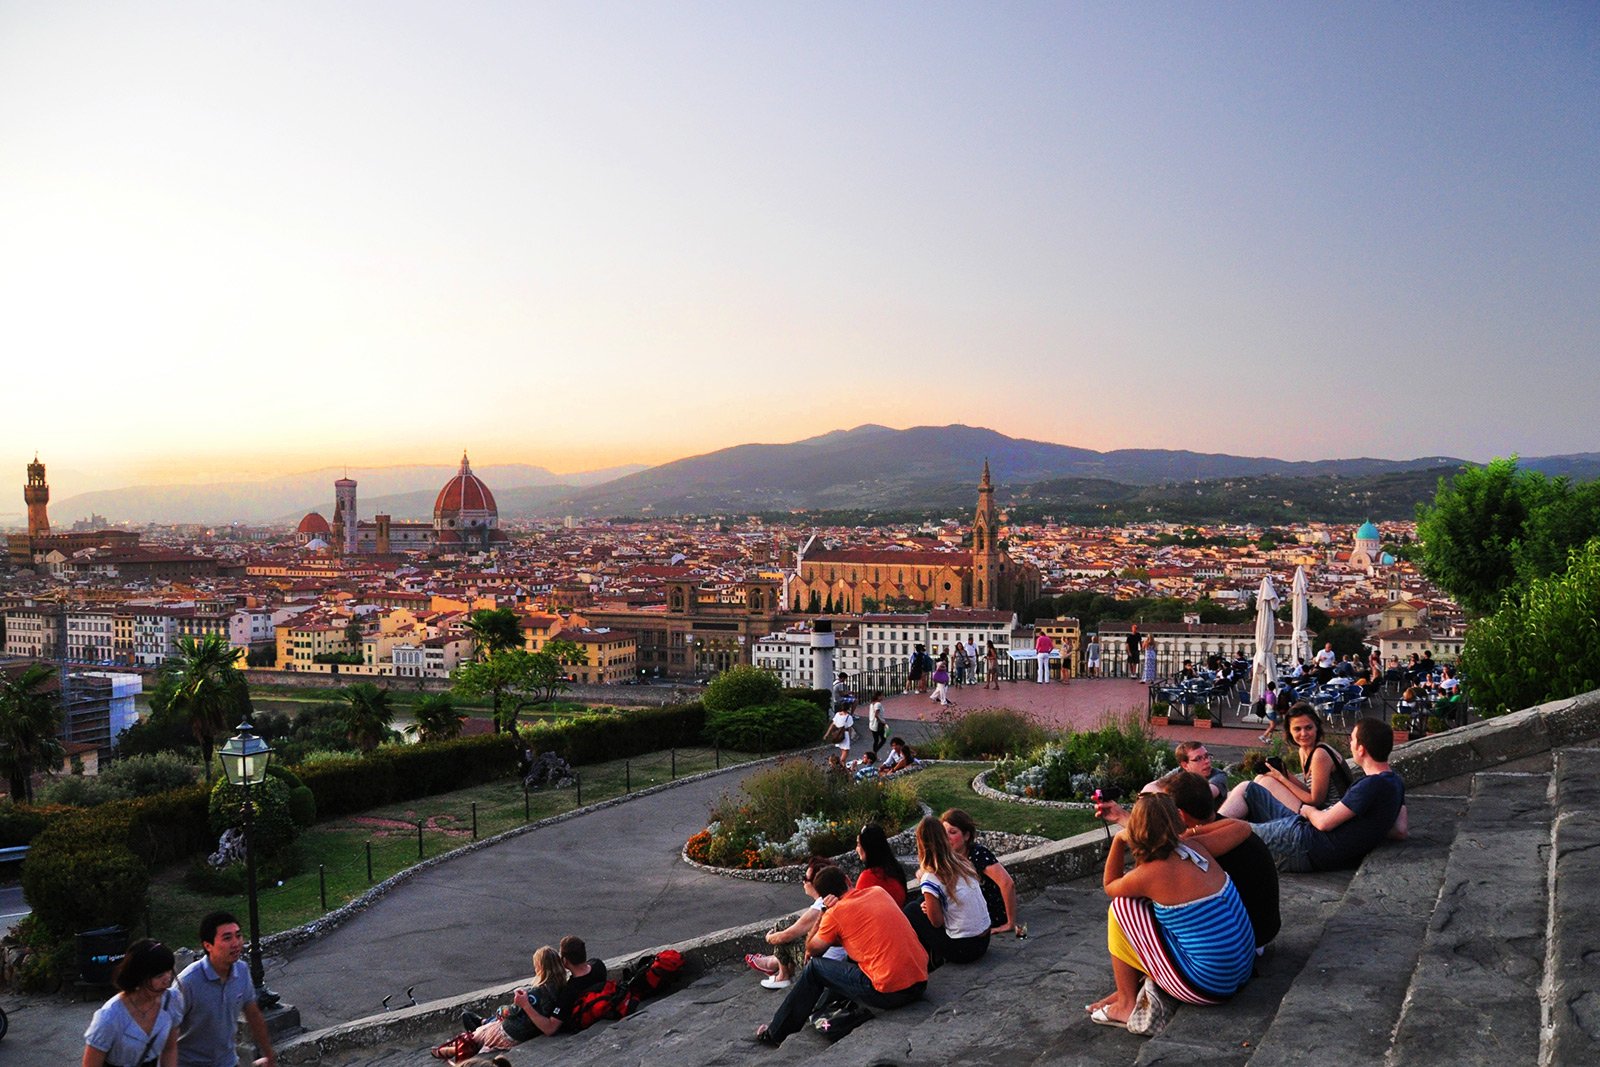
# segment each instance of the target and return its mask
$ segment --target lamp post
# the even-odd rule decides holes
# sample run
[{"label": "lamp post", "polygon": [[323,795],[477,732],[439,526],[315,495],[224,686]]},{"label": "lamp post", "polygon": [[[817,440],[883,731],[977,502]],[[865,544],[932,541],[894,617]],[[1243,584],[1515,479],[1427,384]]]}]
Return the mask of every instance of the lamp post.
[{"label": "lamp post", "polygon": [[260,950],[258,897],[253,826],[253,806],[249,791],[264,781],[272,753],[270,746],[255,731],[247,718],[236,727],[236,732],[218,751],[228,782],[244,791],[243,811],[246,853],[250,947],[250,973],[258,1005],[265,1009],[276,1005],[280,997],[266,988]]}]

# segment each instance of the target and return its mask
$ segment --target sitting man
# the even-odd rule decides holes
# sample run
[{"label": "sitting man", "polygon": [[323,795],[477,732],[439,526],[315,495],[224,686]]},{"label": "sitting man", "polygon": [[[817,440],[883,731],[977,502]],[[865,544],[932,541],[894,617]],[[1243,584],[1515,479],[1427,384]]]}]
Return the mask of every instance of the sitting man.
[{"label": "sitting man", "polygon": [[1403,840],[1409,832],[1403,782],[1387,763],[1394,743],[1391,725],[1370,717],[1358,721],[1349,738],[1352,758],[1365,772],[1335,804],[1323,810],[1304,803],[1294,812],[1256,782],[1247,783],[1244,793],[1254,831],[1272,852],[1281,871],[1297,872],[1355,867],[1383,839]]},{"label": "sitting man", "polygon": [[[753,1037],[757,1043],[777,1047],[789,1035],[801,1030],[825,993],[831,991],[868,1008],[894,1009],[922,997],[927,985],[927,954],[910,923],[886,890],[876,884],[851,890],[842,869],[829,866],[817,872],[812,885],[824,901],[823,917],[805,945],[811,958],[800,973],[770,1023],[760,1026]],[[837,945],[844,949],[849,958],[840,960],[822,958],[825,951]]]},{"label": "sitting man", "polygon": [[855,781],[863,781],[878,778],[879,770],[876,755],[873,751],[867,750],[860,758],[847,765],[853,776]]},{"label": "sitting man", "polygon": [[[1216,815],[1214,797],[1206,780],[1197,773],[1179,771],[1159,779],[1156,785],[1173,799],[1185,827],[1184,838],[1197,838],[1218,861],[1233,882],[1251,922],[1259,956],[1281,928],[1278,876],[1273,855],[1254,833],[1249,823]],[[1121,805],[1111,801],[1096,801],[1096,816],[1110,823],[1122,825],[1128,813]]]},{"label": "sitting man", "polygon": [[1197,774],[1208,782],[1215,799],[1221,799],[1227,792],[1227,772],[1213,768],[1212,758],[1203,742],[1187,741],[1175,746],[1174,753],[1179,766],[1161,778],[1146,784],[1140,793],[1163,791],[1165,780],[1186,772]]}]

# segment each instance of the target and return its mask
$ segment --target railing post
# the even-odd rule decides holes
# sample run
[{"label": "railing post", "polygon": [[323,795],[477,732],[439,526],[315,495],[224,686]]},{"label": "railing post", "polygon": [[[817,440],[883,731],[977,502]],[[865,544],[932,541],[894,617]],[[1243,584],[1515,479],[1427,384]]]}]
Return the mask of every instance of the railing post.
[{"label": "railing post", "polygon": [[675,748],[670,750],[671,764],[671,768],[670,775],[671,779],[675,780],[676,774],[676,753]]},{"label": "railing post", "polygon": [[582,794],[581,773],[574,772],[574,779],[576,787],[576,806],[582,808]]},{"label": "railing post", "polygon": [[625,761],[625,793],[631,793],[631,761]]},{"label": "railing post", "polygon": [[478,838],[477,805],[475,801],[471,803],[471,816],[472,838],[475,842]]},{"label": "railing post", "polygon": [[326,888],[325,865],[319,863],[318,867],[319,879],[319,894],[321,907],[324,912],[328,911]]},{"label": "railing post", "polygon": [[424,857],[423,822],[419,820],[417,827],[417,835],[418,857],[420,862]]},{"label": "railing post", "polygon": [[524,815],[525,823],[531,819],[530,808],[529,792],[526,780],[525,778],[523,782],[524,804]]},{"label": "railing post", "polygon": [[372,846],[370,839],[365,842],[366,875],[369,886],[373,881]]}]

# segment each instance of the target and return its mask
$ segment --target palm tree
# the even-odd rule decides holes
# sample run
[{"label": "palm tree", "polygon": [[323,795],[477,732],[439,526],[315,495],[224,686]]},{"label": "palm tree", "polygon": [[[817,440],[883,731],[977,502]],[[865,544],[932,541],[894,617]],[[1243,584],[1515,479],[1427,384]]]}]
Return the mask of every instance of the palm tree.
[{"label": "palm tree", "polygon": [[446,693],[431,693],[419,700],[415,706],[416,724],[413,728],[423,742],[447,740],[460,736],[465,715],[457,710],[450,695]]},{"label": "palm tree", "polygon": [[344,688],[344,697],[346,701],[345,720],[348,739],[363,752],[371,752],[388,737],[394,712],[389,692],[369,682],[359,682]]},{"label": "palm tree", "polygon": [[59,765],[64,753],[59,735],[63,718],[57,693],[43,691],[55,672],[48,664],[35,663],[18,673],[0,671],[0,771],[8,775],[10,794],[13,800],[31,802],[33,798],[32,775],[38,767]]},{"label": "palm tree", "polygon": [[168,660],[166,668],[174,683],[171,705],[187,716],[193,734],[201,748],[207,783],[210,783],[210,760],[218,738],[228,732],[235,723],[249,718],[252,712],[246,679],[237,667],[238,651],[218,634],[206,634],[199,638],[183,638],[178,641],[176,654]]},{"label": "palm tree", "polygon": [[523,641],[517,613],[509,608],[479,610],[473,613],[465,627],[474,637],[477,645],[476,659],[485,660],[500,652],[520,647]]}]

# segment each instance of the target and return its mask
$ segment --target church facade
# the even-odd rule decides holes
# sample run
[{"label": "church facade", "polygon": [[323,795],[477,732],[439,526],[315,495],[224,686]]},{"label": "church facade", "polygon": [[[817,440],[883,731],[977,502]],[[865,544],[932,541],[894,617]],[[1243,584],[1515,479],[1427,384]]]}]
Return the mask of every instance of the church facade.
[{"label": "church facade", "polygon": [[988,463],[983,469],[968,547],[964,550],[923,548],[813,549],[802,552],[795,577],[789,582],[789,611],[809,613],[856,613],[876,611],[924,610],[940,606],[989,610],[1018,610],[1038,597],[1042,579],[1036,565],[1013,559],[1003,541]]},{"label": "church facade", "polygon": [[335,481],[334,519],[330,524],[318,511],[307,514],[297,527],[296,538],[307,550],[342,556],[370,554],[383,555],[399,552],[477,552],[493,550],[508,539],[499,526],[497,504],[491,491],[472,471],[465,451],[458,471],[441,488],[435,499],[432,522],[395,522],[389,514],[377,514],[372,521],[360,521],[357,512],[357,481],[345,477]]}]

